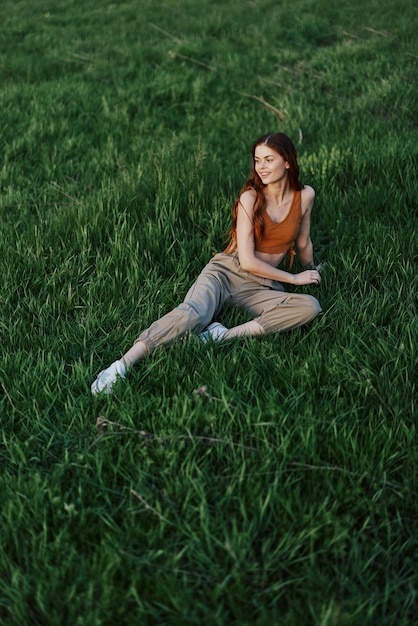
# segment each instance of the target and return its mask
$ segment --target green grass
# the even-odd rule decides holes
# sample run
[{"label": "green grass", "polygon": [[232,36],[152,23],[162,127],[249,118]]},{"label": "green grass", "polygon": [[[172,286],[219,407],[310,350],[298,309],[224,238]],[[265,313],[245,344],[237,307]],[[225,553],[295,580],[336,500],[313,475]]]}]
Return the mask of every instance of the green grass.
[{"label": "green grass", "polygon": [[[1,430],[0,527],[0,622],[6,626],[238,625],[243,626],[411,626],[418,621],[416,436],[417,250],[417,12],[413,0],[294,1],[122,0],[112,2],[3,0],[1,5],[0,66],[0,247]],[[97,372],[129,347],[142,329],[181,300],[202,266],[224,243],[232,203],[249,171],[249,148],[253,140],[272,129],[288,133],[298,146],[303,181],[317,189],[312,231],[317,260],[327,261],[320,289],[306,288],[320,299],[324,312],[309,328],[282,335],[202,347],[193,337],[159,352],[133,372],[113,397],[93,398],[88,389]],[[225,324],[244,319],[235,311],[225,311]]]}]

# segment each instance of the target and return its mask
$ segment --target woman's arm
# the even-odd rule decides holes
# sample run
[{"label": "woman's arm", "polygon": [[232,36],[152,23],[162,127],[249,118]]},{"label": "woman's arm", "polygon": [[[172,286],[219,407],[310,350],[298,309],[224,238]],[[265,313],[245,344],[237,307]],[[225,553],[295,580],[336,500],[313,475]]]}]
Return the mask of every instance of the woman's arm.
[{"label": "woman's arm", "polygon": [[254,207],[256,196],[255,191],[249,190],[241,194],[237,215],[236,240],[239,260],[242,269],[259,276],[295,285],[315,284],[320,282],[320,274],[315,270],[308,270],[297,274],[293,274],[277,268],[264,261],[257,256],[255,252],[255,244],[253,223]]},{"label": "woman's arm", "polygon": [[311,265],[313,266],[313,247],[310,235],[310,230],[311,214],[315,196],[315,192],[313,188],[305,185],[301,195],[302,209],[302,214],[303,216],[298,236],[295,243],[297,253],[303,267]]}]

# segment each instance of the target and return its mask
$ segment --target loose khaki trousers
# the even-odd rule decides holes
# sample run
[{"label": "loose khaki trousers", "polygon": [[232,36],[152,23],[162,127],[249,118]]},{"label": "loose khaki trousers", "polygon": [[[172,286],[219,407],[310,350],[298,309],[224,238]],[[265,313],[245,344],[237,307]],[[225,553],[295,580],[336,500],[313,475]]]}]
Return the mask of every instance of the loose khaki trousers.
[{"label": "loose khaki trousers", "polygon": [[317,299],[309,295],[285,292],[282,284],[276,281],[256,276],[241,269],[237,253],[231,254],[219,253],[207,264],[186,295],[184,302],[155,322],[138,337],[137,341],[143,341],[150,354],[157,348],[185,335],[191,331],[199,333],[217,316],[225,305],[237,306],[248,312],[261,326],[266,334],[293,329],[309,322],[322,311]]}]

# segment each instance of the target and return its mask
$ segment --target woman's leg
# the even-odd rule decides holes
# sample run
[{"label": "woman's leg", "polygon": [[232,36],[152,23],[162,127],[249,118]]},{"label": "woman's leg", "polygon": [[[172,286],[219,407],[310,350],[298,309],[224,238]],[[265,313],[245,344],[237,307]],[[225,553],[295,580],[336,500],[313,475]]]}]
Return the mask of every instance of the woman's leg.
[{"label": "woman's leg", "polygon": [[[228,262],[231,270],[229,274],[230,303],[243,308],[254,317],[251,321],[229,329],[223,327],[214,329],[214,337],[216,341],[223,341],[242,336],[254,336],[293,329],[308,323],[322,310],[316,298],[309,295],[285,292],[282,285],[278,282],[258,277],[244,271],[240,267],[237,255],[233,255]],[[209,326],[209,333],[203,333],[205,341],[206,335],[213,336]],[[218,323],[212,326],[220,326]]]},{"label": "woman's leg", "polygon": [[241,304],[249,313],[256,316],[253,321],[259,324],[263,329],[266,334],[285,331],[297,328],[310,322],[322,311],[319,303],[315,297],[305,294],[290,293],[262,288],[257,290],[252,294],[248,294]]},{"label": "woman's leg", "polygon": [[128,369],[133,365],[143,359],[147,354],[147,349],[145,343],[139,340],[134,343],[132,347],[123,355],[122,360],[125,365],[126,369]]},{"label": "woman's leg", "polygon": [[145,344],[145,354],[142,347],[128,354],[128,358],[139,359],[147,354],[151,354],[157,347],[165,345],[183,336],[192,331],[199,333],[209,324],[220,309],[228,296],[228,288],[223,276],[212,263],[208,263],[186,295],[184,302],[155,322],[138,337],[137,342]]},{"label": "woman's leg", "polygon": [[282,284],[255,276],[241,269],[237,255],[230,261],[234,268],[230,275],[230,287],[231,295],[230,304],[240,307],[247,311],[253,318],[250,322],[231,328],[223,334],[222,341],[242,336],[253,336],[293,329],[308,323],[321,312],[321,308],[316,298],[307,294],[289,293],[285,292]]},{"label": "woman's leg", "polygon": [[222,340],[225,341],[235,338],[245,336],[254,336],[266,334],[264,329],[255,319],[250,321],[242,324],[231,328],[226,331],[222,336]]},{"label": "woman's leg", "polygon": [[221,307],[228,294],[225,279],[213,264],[209,263],[189,290],[183,303],[153,323],[139,337],[133,345],[123,356],[120,360],[114,362],[105,370],[101,372],[91,386],[92,393],[111,393],[114,385],[118,378],[124,378],[129,368],[159,347],[167,344],[175,339],[180,338],[192,331],[200,332],[210,323],[214,316]]}]

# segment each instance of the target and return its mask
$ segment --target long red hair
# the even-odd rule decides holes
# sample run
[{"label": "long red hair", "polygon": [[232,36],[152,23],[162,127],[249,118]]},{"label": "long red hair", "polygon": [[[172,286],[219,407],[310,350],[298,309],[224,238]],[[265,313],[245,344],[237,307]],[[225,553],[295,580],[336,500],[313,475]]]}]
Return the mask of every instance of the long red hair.
[{"label": "long red hair", "polygon": [[259,138],[252,146],[252,165],[250,177],[243,186],[237,199],[236,199],[232,208],[232,224],[229,230],[228,235],[229,244],[227,250],[231,252],[236,248],[235,236],[237,221],[237,214],[241,194],[250,189],[254,190],[256,194],[254,216],[254,235],[257,240],[263,236],[264,228],[264,224],[263,213],[265,208],[266,202],[263,190],[265,186],[255,170],[255,151],[258,145],[267,145],[279,154],[289,164],[288,173],[288,184],[292,190],[299,191],[305,187],[299,180],[299,167],[297,159],[297,152],[295,146],[288,136],[283,133],[268,133]]}]

